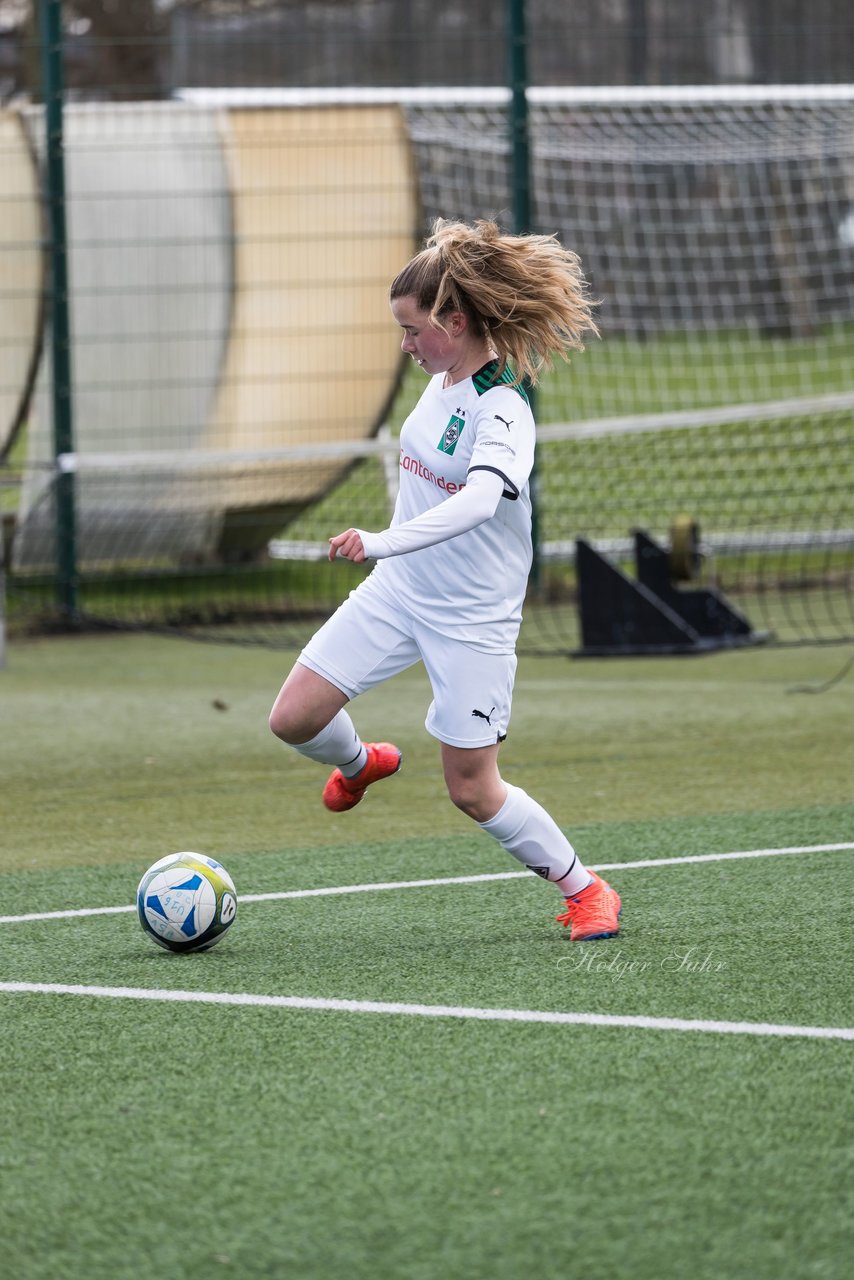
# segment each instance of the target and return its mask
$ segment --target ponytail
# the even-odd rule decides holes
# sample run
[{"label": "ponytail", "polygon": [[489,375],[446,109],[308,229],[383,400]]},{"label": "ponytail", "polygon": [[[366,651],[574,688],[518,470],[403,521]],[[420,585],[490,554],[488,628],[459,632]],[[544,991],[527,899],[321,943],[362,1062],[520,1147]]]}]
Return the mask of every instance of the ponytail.
[{"label": "ponytail", "polygon": [[509,362],[516,379],[536,383],[541,373],[553,367],[555,356],[568,361],[570,350],[583,351],[585,331],[599,336],[578,255],[562,246],[556,236],[502,234],[495,221],[478,221],[473,224],[437,219],[424,249],[412,259],[391,284],[390,299],[413,295],[420,310],[428,311],[431,323],[444,329],[443,318],[456,309],[466,314],[476,333],[484,337],[500,359],[499,374]]}]

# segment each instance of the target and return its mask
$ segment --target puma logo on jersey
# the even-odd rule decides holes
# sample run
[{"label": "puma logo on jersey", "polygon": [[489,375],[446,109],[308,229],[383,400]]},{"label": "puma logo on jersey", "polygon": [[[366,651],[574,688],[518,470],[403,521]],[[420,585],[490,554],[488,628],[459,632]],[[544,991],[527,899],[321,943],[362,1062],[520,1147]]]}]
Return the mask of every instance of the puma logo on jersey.
[{"label": "puma logo on jersey", "polygon": [[494,416],[495,420],[497,420],[503,423],[509,432],[511,426],[515,420],[508,421],[499,415],[495,414]]},{"label": "puma logo on jersey", "polygon": [[493,706],[488,714],[474,708],[471,713],[472,717],[483,718],[491,727],[491,716],[494,712],[496,708]]}]

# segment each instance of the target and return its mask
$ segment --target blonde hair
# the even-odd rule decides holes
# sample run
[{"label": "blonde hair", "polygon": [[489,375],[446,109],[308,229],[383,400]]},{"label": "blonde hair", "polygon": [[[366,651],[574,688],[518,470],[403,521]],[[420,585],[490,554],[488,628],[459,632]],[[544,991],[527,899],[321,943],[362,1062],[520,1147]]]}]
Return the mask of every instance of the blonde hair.
[{"label": "blonde hair", "polygon": [[556,236],[502,234],[495,221],[479,220],[472,224],[436,219],[424,249],[403,268],[391,285],[390,299],[413,296],[420,310],[428,311],[431,324],[443,329],[442,318],[454,309],[465,313],[476,332],[487,340],[500,359],[499,376],[508,363],[517,379],[536,383],[541,373],[552,368],[556,356],[568,361],[570,350],[584,350],[583,335],[588,331],[599,336],[579,256],[561,245]]}]

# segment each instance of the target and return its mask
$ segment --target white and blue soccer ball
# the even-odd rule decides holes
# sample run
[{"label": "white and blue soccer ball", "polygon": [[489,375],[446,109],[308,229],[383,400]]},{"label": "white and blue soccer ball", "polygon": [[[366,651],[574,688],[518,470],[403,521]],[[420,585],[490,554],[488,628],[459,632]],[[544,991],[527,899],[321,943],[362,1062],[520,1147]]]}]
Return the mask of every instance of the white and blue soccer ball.
[{"label": "white and blue soccer ball", "polygon": [[191,852],[169,854],[155,863],[143,875],[137,890],[137,911],[143,931],[162,947],[175,952],[189,952],[207,949],[219,941],[234,922],[237,908],[237,897],[234,882],[221,864],[207,855]]}]

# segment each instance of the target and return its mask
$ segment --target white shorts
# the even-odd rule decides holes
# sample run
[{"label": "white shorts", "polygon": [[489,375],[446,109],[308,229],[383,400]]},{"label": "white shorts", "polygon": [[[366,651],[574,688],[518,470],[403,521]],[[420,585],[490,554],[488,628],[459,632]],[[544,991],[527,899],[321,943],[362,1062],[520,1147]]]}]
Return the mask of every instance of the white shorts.
[{"label": "white shorts", "polygon": [[501,742],[507,735],[517,661],[514,653],[492,653],[479,650],[434,630],[407,611],[400,601],[392,600],[370,577],[357,587],[308,643],[299,656],[300,663],[324,677],[352,699],[422,660],[434,694],[424,723],[428,732],[442,742],[460,748],[476,748]]}]

